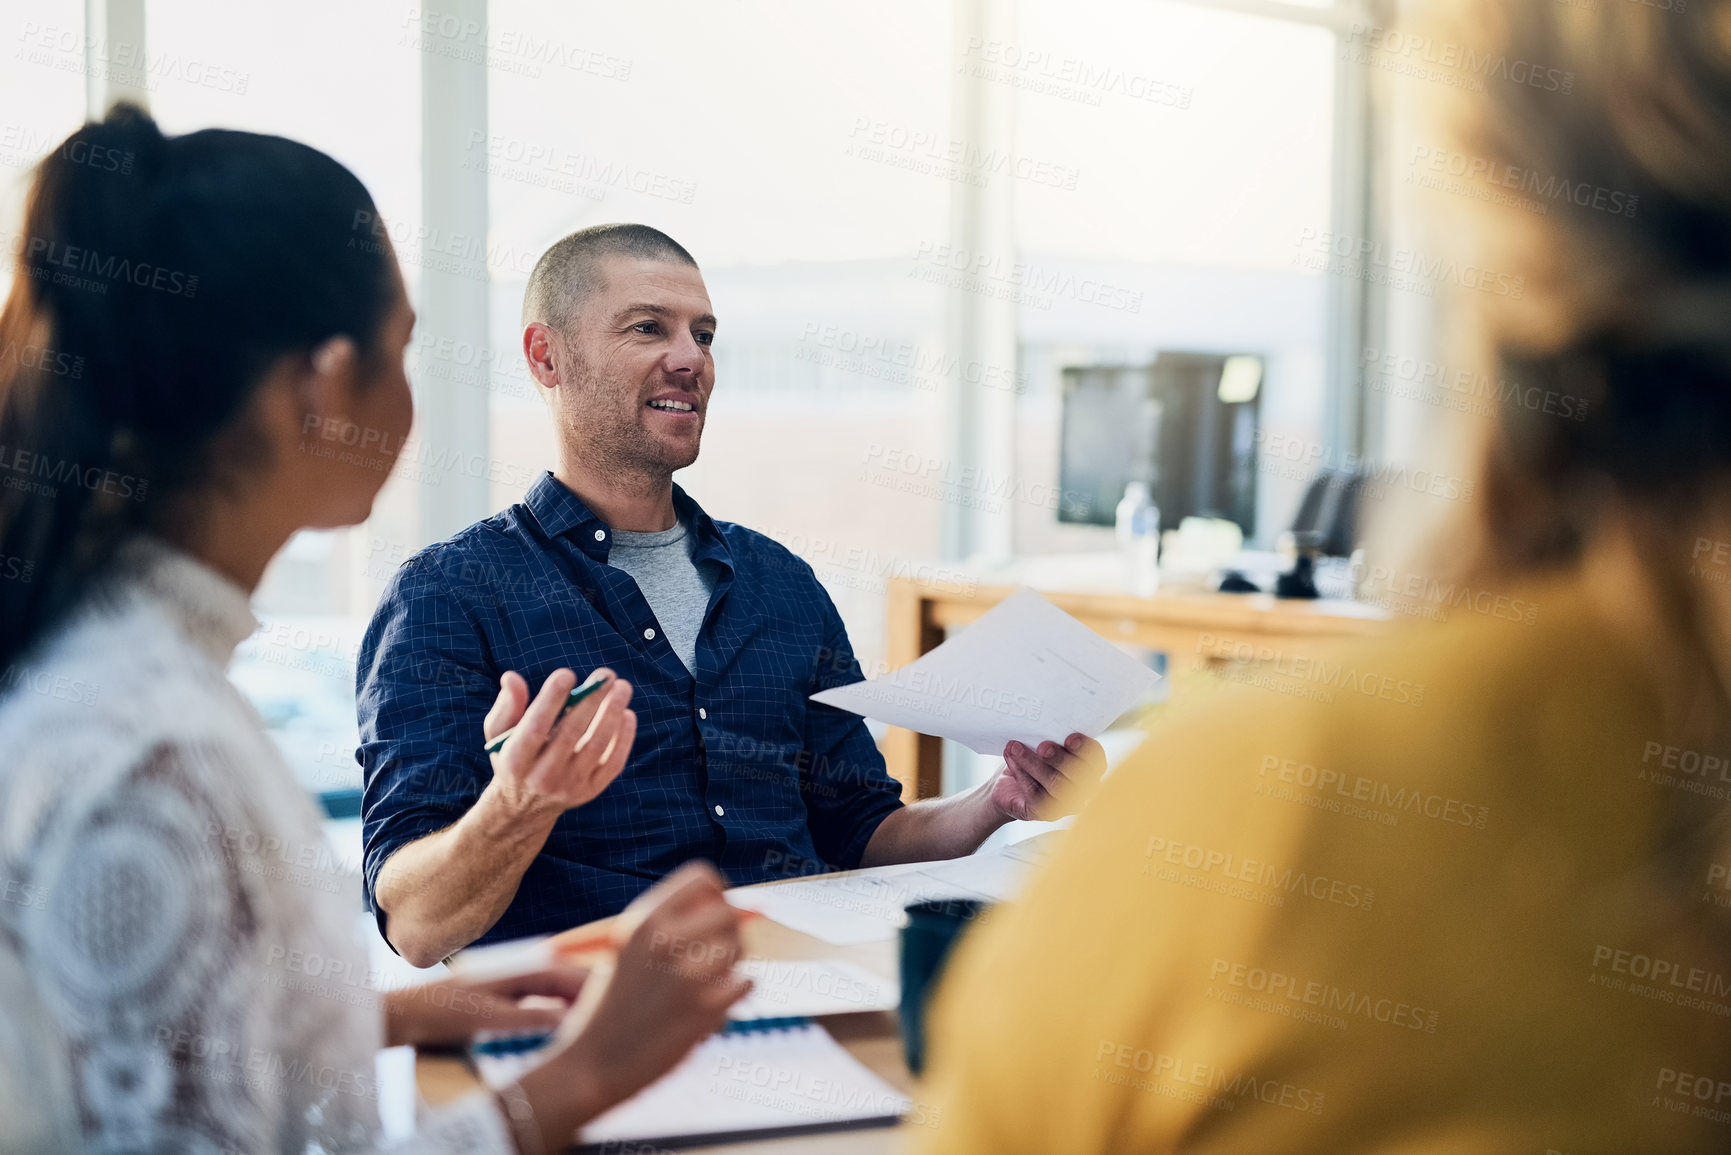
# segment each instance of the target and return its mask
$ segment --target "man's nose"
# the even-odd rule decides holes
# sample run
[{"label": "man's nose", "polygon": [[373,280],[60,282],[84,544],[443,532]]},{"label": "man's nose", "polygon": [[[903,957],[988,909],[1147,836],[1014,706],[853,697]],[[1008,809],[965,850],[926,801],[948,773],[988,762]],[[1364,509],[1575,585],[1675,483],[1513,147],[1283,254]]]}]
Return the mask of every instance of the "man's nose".
[{"label": "man's nose", "polygon": [[675,343],[666,356],[665,367],[669,373],[688,374],[694,377],[700,376],[707,362],[704,347],[698,343],[695,336],[688,333]]}]

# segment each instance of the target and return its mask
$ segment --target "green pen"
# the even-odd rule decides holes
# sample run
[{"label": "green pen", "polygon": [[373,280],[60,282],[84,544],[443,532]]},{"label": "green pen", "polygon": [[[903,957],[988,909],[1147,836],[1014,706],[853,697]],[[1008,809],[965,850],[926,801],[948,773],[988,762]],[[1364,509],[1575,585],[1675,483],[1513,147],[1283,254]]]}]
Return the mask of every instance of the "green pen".
[{"label": "green pen", "polygon": [[[611,677],[601,676],[573,688],[569,693],[560,713],[560,718],[567,711],[594,693],[610,683]],[[484,745],[484,752],[491,754],[498,754],[506,742],[516,730],[514,726],[502,732]],[[558,722],[556,717],[554,725]]]}]

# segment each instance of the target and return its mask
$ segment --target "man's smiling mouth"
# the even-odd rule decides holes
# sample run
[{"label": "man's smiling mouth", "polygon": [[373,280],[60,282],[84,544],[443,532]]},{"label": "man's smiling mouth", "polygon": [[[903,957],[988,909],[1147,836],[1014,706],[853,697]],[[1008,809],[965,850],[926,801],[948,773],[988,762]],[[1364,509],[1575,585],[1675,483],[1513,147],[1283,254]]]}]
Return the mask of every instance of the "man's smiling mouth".
[{"label": "man's smiling mouth", "polygon": [[695,412],[695,405],[689,402],[667,399],[658,399],[647,402],[649,407],[668,412]]}]

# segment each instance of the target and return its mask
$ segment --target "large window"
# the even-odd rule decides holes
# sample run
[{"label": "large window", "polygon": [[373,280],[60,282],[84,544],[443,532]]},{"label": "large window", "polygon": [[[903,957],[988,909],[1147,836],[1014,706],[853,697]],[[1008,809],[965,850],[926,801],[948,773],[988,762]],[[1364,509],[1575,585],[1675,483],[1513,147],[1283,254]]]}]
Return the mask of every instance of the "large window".
[{"label": "large window", "polygon": [[3,266],[0,270],[0,294],[10,289],[13,260],[24,240],[20,233],[24,192],[32,167],[85,119],[86,98],[83,3],[79,0],[47,0],[38,4],[9,6],[0,17],[0,96],[0,223],[0,235],[5,241]]},{"label": "large window", "polygon": [[[329,151],[368,183],[397,245],[418,306],[426,248],[443,235],[421,221],[428,188],[485,174],[486,218],[467,245],[488,288],[486,340],[450,339],[430,323],[417,333],[410,373],[424,411],[456,391],[485,390],[490,460],[484,506],[505,506],[553,459],[551,426],[517,353],[522,286],[536,256],[565,232],[602,221],[639,220],[667,230],[700,259],[720,320],[717,387],[702,459],[679,479],[714,515],[762,529],[807,558],[839,604],[867,673],[883,669],[885,581],[896,573],[961,576],[970,559],[944,556],[947,520],[962,505],[1006,509],[1017,556],[1109,549],[1110,531],[1059,523],[1050,496],[1058,476],[1059,385],[1066,366],[1146,364],[1157,352],[1256,353],[1266,360],[1262,423],[1297,439],[1327,440],[1329,349],[1352,318],[1333,297],[1339,285],[1300,260],[1306,239],[1339,227],[1342,184],[1363,178],[1341,158],[1339,24],[1328,0],[1012,0],[1002,34],[973,35],[949,2],[890,0],[868,6],[669,0],[623,5],[557,0],[491,0],[485,34],[415,5],[309,0],[293,6],[147,0],[148,101],[171,133],[215,125],[282,133]],[[304,780],[322,791],[356,784],[352,689],[354,648],[386,578],[428,538],[424,516],[473,480],[416,469],[390,482],[370,523],[348,532],[300,535],[269,573],[256,601],[264,625],[236,668]],[[0,127],[0,162],[73,126],[87,96],[81,3],[56,0],[5,26],[25,65],[0,72],[0,91],[31,123]],[[425,75],[430,60],[479,59],[485,45],[485,113],[423,158]],[[952,402],[961,389],[1010,396],[1008,424],[992,426],[1010,472],[960,486],[919,480],[953,471],[958,447]],[[972,302],[1015,299],[1010,351],[981,364],[956,356],[956,319]],[[989,189],[1004,217],[990,250],[957,250],[967,190]],[[1255,535],[1265,545],[1290,520],[1300,483],[1264,476]],[[956,110],[963,85],[995,94],[998,136],[973,137]]]},{"label": "large window", "polygon": [[[415,239],[421,216],[420,113],[420,53],[407,36],[414,26],[407,7],[310,0],[290,6],[237,5],[216,0],[150,0],[146,8],[150,111],[170,134],[220,126],[284,135],[322,149],[352,169],[368,187],[397,244],[412,301],[418,297],[421,265]],[[419,503],[440,497],[419,471],[400,471],[388,484],[369,523],[353,530],[298,534],[268,572],[254,603],[263,627],[241,648],[232,674],[256,705],[302,783],[323,794],[358,788],[361,779],[355,761],[354,656],[385,579],[406,554],[422,544],[413,533]]]},{"label": "large window", "polygon": [[[939,560],[944,506],[969,503],[1011,509],[1018,555],[1103,548],[1109,533],[1059,524],[1049,499],[1058,475],[1058,376],[1068,364],[1145,361],[1160,349],[1262,353],[1269,363],[1264,419],[1298,438],[1321,438],[1327,284],[1295,263],[1302,236],[1330,228],[1335,34],[1322,27],[1193,4],[1121,0],[1017,0],[1014,37],[1001,42],[957,33],[948,4],[893,3],[856,8],[739,2],[697,36],[681,36],[683,5],[586,11],[575,25],[546,0],[495,0],[491,8],[495,43],[524,43],[530,30],[568,29],[566,68],[500,58],[490,76],[492,242],[503,252],[533,254],[565,232],[599,221],[637,219],[666,229],[699,256],[720,318],[717,394],[701,460],[680,479],[714,513],[770,532],[811,561],[843,611],[866,669],[882,668],[884,579],[893,573],[961,574],[963,559]],[[961,486],[925,482],[957,471],[944,418],[945,393],[967,387],[1016,393],[1012,475]],[[957,296],[1017,294],[1018,349],[1001,363],[974,365],[956,354],[948,327]],[[546,415],[513,362],[493,398],[495,453],[511,460],[544,465],[553,451]],[[1007,185],[1016,221],[1004,251],[960,252],[950,241],[953,190],[967,181]],[[959,72],[1012,92],[1013,137],[1007,160],[954,128],[951,108]],[[493,300],[496,345],[514,350],[522,277],[499,276]],[[1289,522],[1302,485],[1273,477],[1260,508],[1267,539]]]},{"label": "large window", "polygon": [[[889,363],[848,371],[858,344],[936,346],[943,313],[941,292],[910,277],[912,254],[943,236],[948,208],[947,180],[906,167],[924,162],[919,150],[887,151],[871,143],[882,132],[941,138],[947,131],[951,61],[948,5],[906,0],[864,6],[783,4],[776,0],[745,0],[690,26],[697,9],[682,4],[587,9],[581,23],[559,18],[569,8],[551,0],[495,0],[491,8],[495,39],[558,26],[589,59],[618,62],[581,68],[494,69],[491,88],[490,197],[495,243],[534,252],[576,228],[605,221],[638,220],[663,228],[701,262],[720,322],[716,344],[717,382],[701,459],[679,479],[713,515],[768,531],[808,559],[827,582],[868,665],[881,657],[883,578],[874,568],[937,551],[937,509],[859,480],[873,455],[887,445],[939,453],[938,397]],[[493,406],[496,453],[539,466],[551,461],[551,436],[542,404],[502,389]],[[500,278],[493,321],[500,345],[515,348],[523,278]]]},{"label": "large window", "polygon": [[[1299,266],[1302,238],[1330,231],[1335,35],[1324,27],[1197,5],[1115,0],[1020,0],[1019,44],[999,48],[984,63],[995,81],[1019,85],[1018,140],[1029,155],[1062,159],[1079,167],[1074,189],[1028,181],[1016,187],[1018,257],[1063,291],[1038,294],[1020,311],[1020,345],[1027,387],[1018,420],[1017,470],[1034,478],[1057,475],[1060,374],[1066,365],[1145,365],[1160,351],[1257,354],[1268,364],[1259,409],[1263,429],[1313,442],[1323,438],[1328,285],[1322,275]],[[1104,531],[1060,525],[1044,508],[1024,502],[1015,522],[1018,553],[1037,554],[1109,546]],[[1255,539],[1266,546],[1291,523],[1303,482],[1266,472],[1259,477]],[[1121,290],[1088,298],[1079,288],[1092,280]]]}]

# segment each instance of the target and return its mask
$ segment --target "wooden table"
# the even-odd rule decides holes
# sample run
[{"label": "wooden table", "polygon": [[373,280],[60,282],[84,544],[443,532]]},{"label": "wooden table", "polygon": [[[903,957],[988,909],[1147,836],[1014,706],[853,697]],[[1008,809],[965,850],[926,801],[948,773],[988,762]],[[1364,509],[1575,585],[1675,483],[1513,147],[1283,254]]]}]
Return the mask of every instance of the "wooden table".
[{"label": "wooden table", "polygon": [[[897,979],[897,945],[894,939],[851,946],[836,946],[765,919],[755,919],[741,927],[747,955],[778,960],[821,959],[849,961],[885,979]],[[915,1097],[916,1082],[905,1064],[897,1017],[894,1012],[869,1012],[816,1019],[856,1058],[898,1090]],[[815,1155],[882,1155],[895,1149],[899,1128],[876,1128],[684,1149],[693,1152],[710,1152],[740,1155],[811,1153]],[[417,1056],[416,1081],[423,1099],[436,1106],[477,1088],[481,1084],[468,1060],[440,1052]]]},{"label": "wooden table", "polygon": [[[1092,592],[1064,592],[1041,588],[1042,595],[1108,639],[1167,653],[1169,675],[1176,679],[1197,668],[1213,668],[1228,660],[1221,651],[1232,644],[1275,645],[1298,655],[1382,629],[1386,613],[1355,602],[1284,600],[1265,594],[1159,593],[1151,597]],[[887,665],[897,670],[942,643],[947,630],[970,623],[1016,591],[1016,585],[937,584],[900,576],[889,580],[887,614]],[[906,801],[941,795],[942,739],[892,727],[881,745],[890,774],[901,783]]]}]

